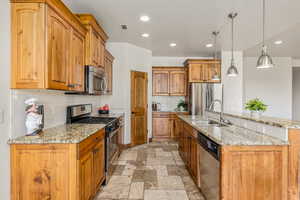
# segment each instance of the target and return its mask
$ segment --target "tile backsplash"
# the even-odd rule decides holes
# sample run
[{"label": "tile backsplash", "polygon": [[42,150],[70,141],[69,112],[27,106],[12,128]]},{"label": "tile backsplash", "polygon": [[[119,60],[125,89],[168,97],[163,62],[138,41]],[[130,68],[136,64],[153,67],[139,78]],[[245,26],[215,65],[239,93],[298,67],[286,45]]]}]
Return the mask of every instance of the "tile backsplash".
[{"label": "tile backsplash", "polygon": [[178,104],[180,100],[185,100],[185,97],[183,96],[153,96],[152,98],[152,102],[159,103],[161,104],[161,111],[173,111],[177,108],[177,104]]},{"label": "tile backsplash", "polygon": [[12,104],[11,126],[12,130],[12,137],[21,136],[25,134],[25,106],[24,101],[29,98],[37,98],[39,104],[44,104],[44,111],[45,115],[44,118],[45,124],[45,128],[49,128],[66,123],[66,107],[70,105],[83,104],[93,104],[93,111],[96,111],[98,106],[100,106],[100,96],[70,95],[65,95],[63,91],[36,90],[12,90],[11,100]]}]

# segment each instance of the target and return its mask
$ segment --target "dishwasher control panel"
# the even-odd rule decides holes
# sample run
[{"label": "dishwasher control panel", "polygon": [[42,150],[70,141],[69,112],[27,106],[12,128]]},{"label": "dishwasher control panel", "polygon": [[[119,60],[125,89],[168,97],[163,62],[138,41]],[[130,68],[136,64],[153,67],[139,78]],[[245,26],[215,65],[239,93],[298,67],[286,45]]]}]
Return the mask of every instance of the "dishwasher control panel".
[{"label": "dishwasher control panel", "polygon": [[200,132],[198,132],[198,141],[200,145],[214,157],[218,160],[220,160],[220,145],[215,142]]}]

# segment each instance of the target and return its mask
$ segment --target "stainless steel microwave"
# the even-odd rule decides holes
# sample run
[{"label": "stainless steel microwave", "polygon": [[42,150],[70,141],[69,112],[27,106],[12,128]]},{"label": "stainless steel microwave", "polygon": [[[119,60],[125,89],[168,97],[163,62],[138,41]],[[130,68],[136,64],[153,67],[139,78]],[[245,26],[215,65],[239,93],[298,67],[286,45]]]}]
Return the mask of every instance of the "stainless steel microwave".
[{"label": "stainless steel microwave", "polygon": [[85,66],[85,92],[92,95],[98,95],[105,94],[107,91],[107,81],[105,76],[105,72],[103,68],[96,67],[92,66]]}]

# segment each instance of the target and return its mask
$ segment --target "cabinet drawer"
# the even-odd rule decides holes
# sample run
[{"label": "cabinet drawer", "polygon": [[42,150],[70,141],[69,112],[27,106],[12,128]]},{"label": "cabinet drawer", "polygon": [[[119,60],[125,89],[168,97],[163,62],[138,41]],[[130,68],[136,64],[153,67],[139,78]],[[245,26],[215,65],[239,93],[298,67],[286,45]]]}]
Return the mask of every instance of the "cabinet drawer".
[{"label": "cabinet drawer", "polygon": [[91,148],[97,144],[102,140],[104,139],[105,135],[105,130],[104,128],[102,129],[96,133],[92,135],[83,141],[79,144],[79,157],[81,157],[83,155],[87,152],[91,150]]},{"label": "cabinet drawer", "polygon": [[171,116],[171,114],[169,113],[160,112],[158,113],[153,113],[153,118],[170,118]]}]

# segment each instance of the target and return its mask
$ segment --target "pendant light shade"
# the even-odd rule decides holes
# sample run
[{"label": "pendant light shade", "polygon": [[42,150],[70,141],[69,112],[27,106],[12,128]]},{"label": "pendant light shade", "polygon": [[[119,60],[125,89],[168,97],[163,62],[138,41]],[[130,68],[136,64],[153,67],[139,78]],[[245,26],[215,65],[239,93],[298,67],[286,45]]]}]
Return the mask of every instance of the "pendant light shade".
[{"label": "pendant light shade", "polygon": [[231,64],[227,71],[227,76],[232,77],[234,77],[238,75],[238,71],[236,67],[233,58],[231,61]]},{"label": "pendant light shade", "polygon": [[216,68],[217,63],[216,65],[217,55],[217,37],[219,33],[218,31],[216,31],[212,32],[212,33],[214,37],[214,54],[215,68],[214,73],[212,77],[212,80],[215,81],[220,81],[221,78],[220,77],[216,70],[217,66]]},{"label": "pendant light shade", "polygon": [[234,34],[233,36],[234,32],[234,19],[237,15],[237,13],[230,13],[228,16],[231,20],[232,35],[231,36],[233,37],[231,38],[232,40],[231,58],[231,62],[230,66],[227,71],[227,76],[232,77],[234,77],[238,75],[238,71],[236,65],[235,66],[234,55]]},{"label": "pendant light shade", "polygon": [[274,67],[274,65],[272,59],[267,53],[267,48],[265,44],[265,9],[265,0],[263,0],[263,42],[262,51],[260,56],[257,62],[257,69],[264,69]]},{"label": "pendant light shade", "polygon": [[268,47],[264,46],[263,47],[262,54],[259,58],[257,62],[257,68],[260,69],[269,68],[274,67],[274,65],[271,57],[267,54],[266,49]]}]

